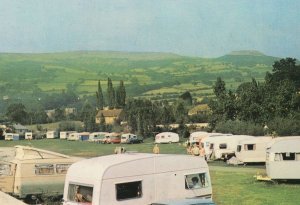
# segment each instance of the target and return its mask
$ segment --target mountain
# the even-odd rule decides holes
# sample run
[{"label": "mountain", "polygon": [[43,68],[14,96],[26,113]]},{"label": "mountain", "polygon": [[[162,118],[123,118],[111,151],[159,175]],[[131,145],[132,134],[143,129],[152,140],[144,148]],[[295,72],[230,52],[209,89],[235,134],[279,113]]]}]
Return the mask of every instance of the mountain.
[{"label": "mountain", "polygon": [[217,60],[222,62],[231,63],[237,66],[249,66],[262,65],[266,65],[268,66],[273,64],[275,60],[276,61],[280,59],[279,58],[270,56],[268,56],[258,51],[252,50],[243,50],[239,51],[234,51],[226,55],[220,57],[215,60]]}]

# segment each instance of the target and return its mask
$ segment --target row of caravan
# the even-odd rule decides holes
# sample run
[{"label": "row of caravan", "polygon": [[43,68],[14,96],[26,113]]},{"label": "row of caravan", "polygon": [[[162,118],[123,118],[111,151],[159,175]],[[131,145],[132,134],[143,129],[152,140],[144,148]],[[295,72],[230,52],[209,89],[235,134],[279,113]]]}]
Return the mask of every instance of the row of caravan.
[{"label": "row of caravan", "polygon": [[[20,140],[20,134],[16,133],[5,133],[4,135],[4,139],[8,141],[13,141]],[[25,139],[33,139],[33,133],[31,132],[26,132],[25,135]]]},{"label": "row of caravan", "polygon": [[211,201],[212,195],[212,188],[208,165],[203,158],[186,155],[169,155],[138,153],[115,154],[88,159],[77,158],[31,147],[17,146],[13,148],[0,148],[0,190],[4,192],[22,199],[33,199],[45,195],[63,195],[64,205],[88,204],[99,205],[124,205],[161,204],[161,201],[191,199],[190,202]]},{"label": "row of caravan", "polygon": [[[300,179],[300,136],[281,137],[261,136],[256,137],[247,135],[235,135],[216,133],[196,132],[198,133],[192,133],[190,138],[191,142],[198,143],[205,151],[206,157],[208,160],[219,159],[229,159],[228,162],[235,164],[260,163],[266,163],[266,171],[269,178],[274,179]],[[231,158],[231,156],[235,156],[235,158]]]}]

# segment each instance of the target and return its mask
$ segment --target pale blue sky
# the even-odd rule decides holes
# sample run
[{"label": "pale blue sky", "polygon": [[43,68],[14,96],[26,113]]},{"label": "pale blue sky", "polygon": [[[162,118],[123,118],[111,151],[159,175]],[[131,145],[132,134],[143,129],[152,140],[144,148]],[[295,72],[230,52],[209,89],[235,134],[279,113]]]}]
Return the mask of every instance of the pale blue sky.
[{"label": "pale blue sky", "polygon": [[283,57],[293,57],[300,58],[300,0],[105,0],[0,0],[0,52],[48,52],[82,50],[144,51],[169,52],[190,56],[211,57],[220,56],[235,50],[258,50],[268,55]]}]

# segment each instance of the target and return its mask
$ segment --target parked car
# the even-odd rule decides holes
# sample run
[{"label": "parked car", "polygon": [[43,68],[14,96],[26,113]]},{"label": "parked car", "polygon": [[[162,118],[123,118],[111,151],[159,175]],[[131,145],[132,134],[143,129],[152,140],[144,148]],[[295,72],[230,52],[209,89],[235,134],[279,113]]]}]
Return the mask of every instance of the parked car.
[{"label": "parked car", "polygon": [[134,144],[143,143],[143,139],[136,136],[134,136],[132,137],[127,140],[127,144]]},{"label": "parked car", "polygon": [[119,136],[110,136],[110,143],[113,144],[117,144],[121,143],[121,137]]}]

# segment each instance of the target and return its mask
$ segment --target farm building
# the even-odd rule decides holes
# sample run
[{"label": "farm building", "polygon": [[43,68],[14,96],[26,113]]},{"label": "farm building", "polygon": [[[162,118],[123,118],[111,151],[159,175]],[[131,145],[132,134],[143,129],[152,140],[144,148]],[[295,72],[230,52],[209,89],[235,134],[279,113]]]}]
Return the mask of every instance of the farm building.
[{"label": "farm building", "polygon": [[96,118],[95,120],[96,124],[100,124],[102,115],[104,117],[106,125],[107,124],[112,124],[116,121],[118,120],[122,120],[124,116],[124,111],[121,109],[113,109],[109,110],[99,110],[96,116]]}]

